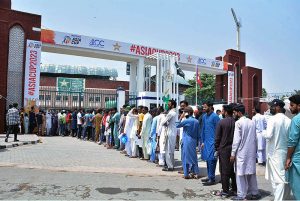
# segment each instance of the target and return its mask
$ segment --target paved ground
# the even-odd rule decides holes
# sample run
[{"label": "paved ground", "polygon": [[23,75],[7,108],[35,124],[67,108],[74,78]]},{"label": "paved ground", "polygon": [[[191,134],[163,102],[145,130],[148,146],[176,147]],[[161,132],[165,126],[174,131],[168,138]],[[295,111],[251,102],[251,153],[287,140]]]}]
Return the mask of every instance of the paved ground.
[{"label": "paved ground", "polygon": [[0,134],[0,149],[3,149],[15,147],[24,145],[35,144],[39,142],[39,137],[37,135],[31,134],[22,135],[18,135],[18,142],[14,142],[14,136],[12,133],[9,137],[8,142],[5,142],[6,134]]},{"label": "paved ground", "polygon": [[[130,159],[114,150],[108,150],[103,147],[91,142],[80,141],[76,139],[68,137],[46,137],[41,139],[42,143],[30,146],[25,146],[0,150],[0,199],[106,199],[122,199],[126,200],[147,199],[194,199],[209,200],[217,198],[210,195],[210,190],[219,190],[222,185],[219,184],[209,187],[203,187],[200,180],[185,180],[176,172],[164,172],[154,164],[145,162],[138,159]],[[264,198],[268,200],[272,198],[270,194],[271,187],[268,182],[264,180],[262,176],[258,176],[259,187]],[[202,173],[206,174],[205,167],[205,163],[200,163]]]}]

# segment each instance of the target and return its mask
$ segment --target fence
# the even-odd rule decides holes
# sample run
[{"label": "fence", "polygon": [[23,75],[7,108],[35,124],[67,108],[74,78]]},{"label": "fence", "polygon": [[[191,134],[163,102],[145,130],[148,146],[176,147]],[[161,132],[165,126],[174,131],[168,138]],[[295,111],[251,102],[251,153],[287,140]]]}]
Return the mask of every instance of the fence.
[{"label": "fence", "polygon": [[[54,110],[69,109],[82,108],[87,109],[104,108],[108,108],[117,107],[117,95],[116,90],[92,89],[86,89],[82,92],[63,91],[59,91],[54,87],[41,87],[40,89],[39,102],[40,108],[45,110],[50,109]],[[127,90],[125,100],[126,104],[135,104],[136,100],[136,94],[130,94]]]}]

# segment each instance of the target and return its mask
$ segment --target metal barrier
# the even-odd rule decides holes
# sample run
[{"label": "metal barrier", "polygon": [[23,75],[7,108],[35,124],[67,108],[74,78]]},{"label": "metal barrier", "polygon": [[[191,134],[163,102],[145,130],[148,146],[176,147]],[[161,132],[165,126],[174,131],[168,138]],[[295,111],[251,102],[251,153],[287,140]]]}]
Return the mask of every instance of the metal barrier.
[{"label": "metal barrier", "polygon": [[[91,109],[104,108],[112,108],[117,106],[117,95],[115,90],[88,89],[86,89],[82,92],[59,91],[54,87],[41,87],[40,90],[39,101],[39,105],[41,109],[46,110],[48,109],[53,110],[60,110],[64,109],[71,110],[77,108]],[[126,91],[126,95],[125,100],[126,100],[126,104],[131,105],[136,104],[136,95]]]}]

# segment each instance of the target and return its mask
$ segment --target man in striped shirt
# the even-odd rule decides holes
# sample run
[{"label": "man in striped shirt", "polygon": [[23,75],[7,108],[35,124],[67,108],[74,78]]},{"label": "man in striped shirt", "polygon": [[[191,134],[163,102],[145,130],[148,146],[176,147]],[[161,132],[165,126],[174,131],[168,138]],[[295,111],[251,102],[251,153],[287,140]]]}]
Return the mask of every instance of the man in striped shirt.
[{"label": "man in striped shirt", "polygon": [[19,128],[20,120],[19,110],[17,109],[18,105],[17,103],[14,103],[12,108],[8,110],[6,117],[6,122],[9,128],[5,140],[5,142],[8,142],[8,140],[10,132],[12,132],[14,135],[14,142],[20,141],[18,140],[17,139],[17,133],[19,132]]}]

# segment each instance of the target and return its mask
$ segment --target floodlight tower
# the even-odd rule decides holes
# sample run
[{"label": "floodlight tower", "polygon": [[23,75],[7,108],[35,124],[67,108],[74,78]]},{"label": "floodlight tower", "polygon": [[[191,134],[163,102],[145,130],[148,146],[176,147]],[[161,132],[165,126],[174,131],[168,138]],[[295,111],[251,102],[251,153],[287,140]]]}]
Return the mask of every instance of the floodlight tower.
[{"label": "floodlight tower", "polygon": [[242,26],[240,21],[238,21],[234,10],[233,9],[232,7],[231,10],[234,20],[236,24],[237,34],[237,50],[240,51],[240,30],[241,26]]}]

